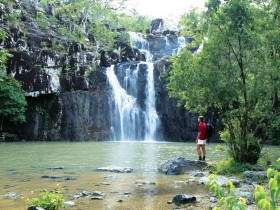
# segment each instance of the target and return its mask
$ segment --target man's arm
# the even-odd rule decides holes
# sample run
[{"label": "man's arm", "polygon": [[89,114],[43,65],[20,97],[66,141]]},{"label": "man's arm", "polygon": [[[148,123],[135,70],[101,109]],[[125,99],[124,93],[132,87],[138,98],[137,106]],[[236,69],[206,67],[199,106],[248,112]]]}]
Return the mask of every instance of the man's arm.
[{"label": "man's arm", "polygon": [[198,133],[197,137],[196,142],[198,142],[199,137],[201,133],[202,132],[198,132]]}]

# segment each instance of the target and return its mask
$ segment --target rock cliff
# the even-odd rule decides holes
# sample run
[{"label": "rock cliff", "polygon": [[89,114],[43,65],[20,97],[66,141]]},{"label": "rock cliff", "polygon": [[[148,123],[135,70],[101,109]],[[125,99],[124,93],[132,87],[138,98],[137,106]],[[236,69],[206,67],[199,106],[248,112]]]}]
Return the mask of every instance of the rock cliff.
[{"label": "rock cliff", "polygon": [[[13,56],[8,62],[7,73],[11,73],[17,80],[21,81],[23,89],[27,92],[28,109],[26,113],[27,123],[17,126],[9,126],[5,128],[8,132],[17,134],[21,139],[30,140],[57,141],[64,140],[87,141],[102,141],[111,140],[111,120],[110,111],[112,104],[112,92],[105,73],[108,66],[115,65],[115,73],[120,78],[124,76],[123,66],[135,66],[141,61],[145,61],[146,57],[140,50],[120,41],[116,41],[116,49],[112,51],[102,51],[95,52],[91,47],[76,41],[71,41],[56,35],[55,30],[43,31],[38,28],[29,14],[30,11],[35,12],[41,11],[37,4],[30,4],[35,1],[25,1],[19,2],[26,10],[21,12],[18,25],[10,25],[5,15],[18,11],[19,4],[0,4],[0,13],[1,27],[7,32],[7,38],[1,41],[0,47],[9,51]],[[157,139],[176,141],[183,141],[192,140],[196,137],[197,118],[196,114],[188,113],[182,108],[177,108],[177,100],[169,98],[164,77],[168,72],[170,65],[167,58],[178,52],[181,48],[185,47],[185,43],[193,41],[191,37],[180,37],[178,33],[163,29],[163,20],[159,19],[152,24],[146,37],[150,51],[153,56],[156,99],[156,110],[160,119],[160,126],[157,132]],[[143,65],[140,69],[140,76],[138,85],[140,90],[146,85],[145,75],[146,69]],[[145,97],[141,92],[137,98],[140,107],[145,107]],[[42,11],[49,15],[54,15],[50,6],[48,11]]]}]

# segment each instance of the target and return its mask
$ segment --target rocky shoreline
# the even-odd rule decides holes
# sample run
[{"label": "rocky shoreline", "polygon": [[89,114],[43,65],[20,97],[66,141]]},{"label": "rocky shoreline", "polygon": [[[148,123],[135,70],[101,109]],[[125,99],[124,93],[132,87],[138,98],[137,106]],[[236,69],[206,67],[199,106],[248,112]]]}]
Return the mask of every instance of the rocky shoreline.
[{"label": "rocky shoreline", "polygon": [[[68,208],[75,208],[80,200],[86,199],[88,200],[105,201],[109,197],[106,195],[117,195],[115,201],[120,204],[127,202],[128,198],[135,196],[135,189],[125,190],[125,191],[113,188],[110,182],[114,182],[117,181],[116,175],[123,174],[127,176],[131,176],[128,174],[133,174],[133,169],[129,167],[113,166],[100,167],[97,169],[98,173],[110,173],[112,174],[104,177],[105,182],[96,183],[95,186],[108,186],[110,190],[106,192],[104,191],[93,191],[85,189],[72,195],[68,195],[65,199],[64,205]],[[204,186],[211,174],[207,162],[188,160],[182,157],[175,157],[166,161],[159,167],[158,172],[166,175],[166,179],[175,180],[178,176],[188,174],[189,179],[181,180],[176,181],[176,185],[197,186],[197,187]],[[227,181],[231,181],[236,187],[236,195],[241,196],[246,199],[247,209],[256,209],[255,203],[253,199],[253,193],[256,186],[257,185],[266,181],[266,174],[265,167],[261,166],[256,166],[253,171],[245,171],[243,177],[233,177],[217,176],[217,182],[220,186],[225,187]],[[211,209],[215,207],[219,200],[214,194],[208,191],[208,193],[196,194],[190,194],[178,193],[166,200],[166,203],[173,209]],[[160,184],[153,180],[134,180],[134,187],[138,190],[142,189],[145,195],[155,196],[159,196],[159,190],[154,187]],[[45,175],[40,178],[53,180],[72,181],[77,178],[72,177],[66,177],[51,175]],[[21,199],[21,194],[12,191],[2,196],[6,199]],[[49,170],[54,171],[63,170],[63,167],[56,166],[54,167],[50,167]],[[41,209],[43,208],[29,207],[28,210],[37,209]],[[140,200],[144,198],[136,198]],[[13,185],[8,188],[13,188]]]}]

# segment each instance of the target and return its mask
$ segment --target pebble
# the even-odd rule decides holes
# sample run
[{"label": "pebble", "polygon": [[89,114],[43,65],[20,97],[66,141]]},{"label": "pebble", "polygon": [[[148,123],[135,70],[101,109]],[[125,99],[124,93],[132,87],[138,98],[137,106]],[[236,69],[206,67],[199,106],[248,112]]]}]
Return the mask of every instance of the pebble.
[{"label": "pebble", "polygon": [[103,197],[99,196],[92,196],[91,199],[94,200],[103,200]]},{"label": "pebble", "polygon": [[68,201],[64,202],[65,207],[66,206],[71,207],[75,206],[75,203],[71,201]]}]

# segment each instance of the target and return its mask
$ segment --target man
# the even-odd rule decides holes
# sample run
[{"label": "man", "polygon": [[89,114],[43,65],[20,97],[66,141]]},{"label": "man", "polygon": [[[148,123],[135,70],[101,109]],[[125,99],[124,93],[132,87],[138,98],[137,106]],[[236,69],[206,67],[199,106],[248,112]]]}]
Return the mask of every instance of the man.
[{"label": "man", "polygon": [[[197,145],[197,151],[199,158],[199,160],[201,160],[205,161],[206,152],[205,148],[206,140],[207,140],[206,133],[206,124],[204,122],[204,118],[203,116],[199,116],[198,119],[198,124],[199,122],[198,129],[198,133],[196,141]],[[203,155],[203,159],[201,156],[201,149],[202,151]]]}]

